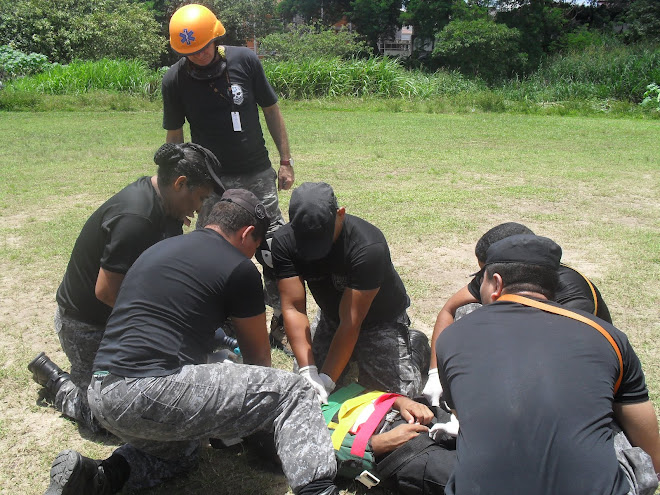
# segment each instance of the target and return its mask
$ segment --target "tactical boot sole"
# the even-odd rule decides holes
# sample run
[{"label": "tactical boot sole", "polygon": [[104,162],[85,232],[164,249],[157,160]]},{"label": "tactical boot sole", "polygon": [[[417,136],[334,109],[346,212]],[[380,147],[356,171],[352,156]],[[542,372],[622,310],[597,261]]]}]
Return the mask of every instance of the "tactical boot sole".
[{"label": "tactical boot sole", "polygon": [[50,485],[44,495],[83,495],[78,485],[83,472],[83,458],[78,452],[71,450],[64,450],[58,454],[52,465],[50,472],[50,476],[51,480]]}]

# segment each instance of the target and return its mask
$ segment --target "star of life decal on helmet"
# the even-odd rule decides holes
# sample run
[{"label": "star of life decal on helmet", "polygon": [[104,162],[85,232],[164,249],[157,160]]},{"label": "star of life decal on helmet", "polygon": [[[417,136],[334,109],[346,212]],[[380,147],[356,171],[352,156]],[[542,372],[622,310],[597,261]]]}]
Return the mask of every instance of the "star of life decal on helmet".
[{"label": "star of life decal on helmet", "polygon": [[190,31],[189,32],[187,28],[178,34],[181,38],[181,43],[184,44],[190,45],[192,41],[195,41],[194,32],[195,31]]},{"label": "star of life decal on helmet", "polygon": [[232,84],[231,87],[231,91],[233,99],[234,104],[239,105],[243,103],[244,99],[244,95],[243,90],[241,86],[237,84]]}]

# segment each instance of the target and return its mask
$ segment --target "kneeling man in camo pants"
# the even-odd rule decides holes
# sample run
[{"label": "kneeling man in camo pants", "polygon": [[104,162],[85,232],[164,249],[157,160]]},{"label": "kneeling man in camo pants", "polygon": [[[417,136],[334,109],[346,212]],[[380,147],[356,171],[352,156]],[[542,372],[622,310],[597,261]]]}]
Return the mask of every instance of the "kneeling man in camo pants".
[{"label": "kneeling man in camo pants", "polygon": [[[47,494],[115,494],[125,487],[132,489],[150,487],[192,468],[202,440],[244,437],[260,429],[272,432],[285,475],[296,495],[329,495],[338,493],[333,481],[337,469],[333,449],[314,391],[303,378],[287,372],[269,368],[271,362],[261,278],[251,259],[263,239],[269,223],[265,208],[251,192],[229,189],[212,210],[205,229],[160,242],[141,255],[126,276],[94,363],[95,371],[88,392],[90,407],[100,423],[127,443],[102,462],[89,459],[70,449],[59,454],[51,469],[51,484]],[[214,332],[229,316],[232,320],[246,365],[223,363],[205,364],[213,346]]]},{"label": "kneeling man in camo pants", "polygon": [[[392,263],[386,238],[378,228],[357,217],[346,214],[345,207],[339,207],[332,188],[327,184],[306,182],[293,191],[289,205],[290,223],[279,229],[273,237],[271,252],[281,298],[285,329],[302,375],[313,385],[321,402],[325,402],[351,360],[357,361],[360,383],[367,388],[414,396],[420,391],[421,371],[412,356],[409,322],[406,310],[410,302],[403,284]],[[306,313],[306,283],[320,309],[320,313],[313,337]],[[425,341],[425,355],[430,355],[430,348]]]}]

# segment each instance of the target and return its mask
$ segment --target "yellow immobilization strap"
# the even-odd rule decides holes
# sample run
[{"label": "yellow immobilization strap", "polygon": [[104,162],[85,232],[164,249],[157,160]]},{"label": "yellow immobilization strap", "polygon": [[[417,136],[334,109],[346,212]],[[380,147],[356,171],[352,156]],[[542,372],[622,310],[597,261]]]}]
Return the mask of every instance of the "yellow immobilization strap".
[{"label": "yellow immobilization strap", "polygon": [[[338,424],[334,427],[335,430],[331,437],[333,446],[335,450],[339,450],[342,444],[344,438],[349,431],[364,408],[374,400],[382,395],[383,392],[376,391],[364,394],[344,402],[338,413]],[[332,427],[331,423],[328,427]]]}]

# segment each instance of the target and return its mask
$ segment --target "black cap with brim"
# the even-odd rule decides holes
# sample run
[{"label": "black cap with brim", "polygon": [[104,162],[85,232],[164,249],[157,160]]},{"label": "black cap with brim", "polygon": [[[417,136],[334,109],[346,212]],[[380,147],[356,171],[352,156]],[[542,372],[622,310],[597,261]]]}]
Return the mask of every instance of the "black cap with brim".
[{"label": "black cap with brim", "polygon": [[215,194],[222,195],[226,190],[220,178],[222,174],[222,167],[218,159],[213,152],[198,144],[192,143],[187,143],[184,145],[197,151],[203,155],[209,173],[214,182],[213,186]]},{"label": "black cap with brim", "polygon": [[559,266],[562,254],[562,250],[560,246],[550,239],[545,237],[528,234],[520,234],[505,238],[491,245],[487,250],[486,257],[485,266],[502,263],[511,263],[541,266],[557,270]]},{"label": "black cap with brim", "polygon": [[220,200],[222,202],[230,202],[238,205],[250,213],[256,220],[264,225],[267,230],[270,224],[270,220],[265,207],[253,193],[244,189],[229,189],[225,191]]},{"label": "black cap with brim", "polygon": [[337,201],[331,186],[323,182],[315,183],[307,182],[302,184],[293,191],[289,204],[289,217],[296,241],[297,254],[303,259],[310,261],[324,258],[330,251],[334,240],[335,220],[338,206]]}]

